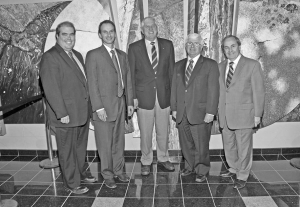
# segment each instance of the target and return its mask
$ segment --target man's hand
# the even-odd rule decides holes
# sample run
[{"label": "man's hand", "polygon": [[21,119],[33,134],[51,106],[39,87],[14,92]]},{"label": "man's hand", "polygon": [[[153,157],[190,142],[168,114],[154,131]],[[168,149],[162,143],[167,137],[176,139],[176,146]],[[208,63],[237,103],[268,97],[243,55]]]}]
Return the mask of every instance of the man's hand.
[{"label": "man's hand", "polygon": [[209,123],[213,121],[214,117],[214,115],[210,114],[208,114],[206,113],[204,120],[205,123]]},{"label": "man's hand", "polygon": [[256,128],[260,123],[261,121],[261,118],[259,117],[254,117],[254,124]]},{"label": "man's hand", "polygon": [[132,115],[134,111],[134,107],[132,106],[128,106],[128,116],[132,116]]},{"label": "man's hand", "polygon": [[134,99],[134,109],[138,109],[138,99]]},{"label": "man's hand", "polygon": [[68,114],[67,116],[63,117],[60,119],[61,123],[66,124],[68,124],[70,121]]},{"label": "man's hand", "polygon": [[103,109],[98,111],[97,110],[97,114],[99,118],[99,119],[105,122],[107,117],[107,115],[105,109]]},{"label": "man's hand", "polygon": [[172,111],[172,115],[176,120],[177,111]]}]

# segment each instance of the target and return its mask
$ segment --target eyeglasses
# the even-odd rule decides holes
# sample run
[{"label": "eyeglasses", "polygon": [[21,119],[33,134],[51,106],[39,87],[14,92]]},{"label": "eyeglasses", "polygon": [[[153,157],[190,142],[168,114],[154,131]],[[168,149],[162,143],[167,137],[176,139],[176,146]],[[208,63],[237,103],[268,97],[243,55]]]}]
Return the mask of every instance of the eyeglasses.
[{"label": "eyeglasses", "polygon": [[196,47],[200,46],[202,44],[198,42],[187,42],[186,45],[188,46],[192,46],[192,45]]}]

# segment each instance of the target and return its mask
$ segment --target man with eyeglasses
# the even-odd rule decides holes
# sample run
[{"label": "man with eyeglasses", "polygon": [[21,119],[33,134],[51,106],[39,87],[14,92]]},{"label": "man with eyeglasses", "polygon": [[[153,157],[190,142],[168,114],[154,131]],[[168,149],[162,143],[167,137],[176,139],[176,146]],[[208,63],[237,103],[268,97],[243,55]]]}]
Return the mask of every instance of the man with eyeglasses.
[{"label": "man with eyeglasses", "polygon": [[219,96],[219,81],[218,83],[219,73],[217,62],[201,55],[204,42],[202,38],[199,34],[189,34],[185,42],[185,47],[188,57],[176,63],[175,65],[172,83],[171,102],[171,108],[173,117],[176,118],[176,123],[178,128],[180,145],[185,161],[185,165],[183,170],[181,170],[181,176],[186,176],[196,172],[195,182],[201,182],[205,181],[210,168],[209,144],[211,133],[212,122],[217,111]]},{"label": "man with eyeglasses", "polygon": [[141,134],[141,141],[140,143],[142,155],[141,160],[142,165],[141,172],[142,175],[149,175],[152,162],[153,162],[152,139],[154,125],[155,125],[156,137],[157,146],[156,144],[158,164],[163,170],[174,171],[174,166],[169,160],[168,148],[169,132],[170,106],[171,85],[174,63],[174,49],[171,41],[157,37],[158,29],[154,18],[150,17],[146,17],[141,24],[141,29],[145,38],[133,43],[129,47],[128,54],[132,77],[133,87],[134,106],[137,111],[138,122]]}]

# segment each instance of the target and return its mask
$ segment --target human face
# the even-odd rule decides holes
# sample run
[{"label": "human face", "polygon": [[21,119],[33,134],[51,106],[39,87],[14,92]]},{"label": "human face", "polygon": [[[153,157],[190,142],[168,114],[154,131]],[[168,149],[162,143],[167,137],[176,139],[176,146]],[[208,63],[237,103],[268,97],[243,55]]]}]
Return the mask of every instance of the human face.
[{"label": "human face", "polygon": [[239,56],[240,52],[240,47],[237,42],[235,38],[231,37],[227,39],[224,42],[223,49],[226,56],[230,61],[233,61]]},{"label": "human face", "polygon": [[153,20],[151,19],[146,19],[144,22],[144,27],[143,25],[142,31],[145,36],[145,40],[146,39],[150,41],[154,41],[156,39],[158,32],[157,26]]},{"label": "human face", "polygon": [[108,23],[106,23],[102,25],[100,29],[100,33],[98,34],[100,38],[102,41],[102,43],[111,48],[113,48],[114,42],[116,37],[116,33],[114,28],[112,24]]},{"label": "human face", "polygon": [[186,43],[185,47],[188,54],[190,58],[194,58],[195,57],[201,53],[203,47],[203,43],[199,41],[199,38],[195,37],[189,37],[189,38]]},{"label": "human face", "polygon": [[56,36],[56,40],[59,45],[66,51],[71,51],[73,48],[75,44],[75,32],[73,28],[71,27],[66,26],[62,26],[59,30],[59,34],[57,35]]}]

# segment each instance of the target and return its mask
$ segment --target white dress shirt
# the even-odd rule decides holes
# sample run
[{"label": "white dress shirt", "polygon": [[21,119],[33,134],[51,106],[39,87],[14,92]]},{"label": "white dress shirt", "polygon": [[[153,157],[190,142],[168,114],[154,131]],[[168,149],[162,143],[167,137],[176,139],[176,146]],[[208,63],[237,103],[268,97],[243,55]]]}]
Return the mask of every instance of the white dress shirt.
[{"label": "white dress shirt", "polygon": [[229,70],[229,63],[232,62],[233,62],[233,66],[232,64],[233,69],[233,73],[234,73],[237,65],[241,57],[241,54],[239,54],[239,55],[234,61],[230,61],[228,58],[226,69],[225,76],[225,82],[226,84],[227,77]]}]

